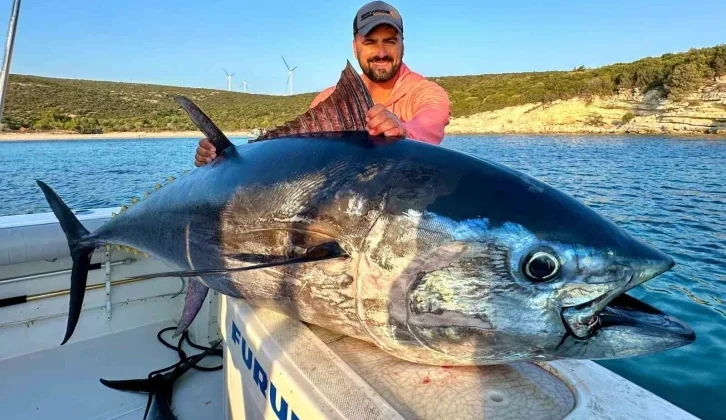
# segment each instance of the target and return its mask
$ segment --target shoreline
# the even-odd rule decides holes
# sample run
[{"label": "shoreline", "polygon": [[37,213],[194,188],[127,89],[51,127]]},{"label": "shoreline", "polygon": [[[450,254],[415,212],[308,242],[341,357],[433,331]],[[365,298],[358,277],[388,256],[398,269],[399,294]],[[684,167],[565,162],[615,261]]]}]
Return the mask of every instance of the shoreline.
[{"label": "shoreline", "polygon": [[[98,134],[82,134],[78,133],[53,131],[47,132],[6,132],[0,132],[0,142],[46,141],[58,141],[63,140],[67,141],[102,140],[149,140],[169,138],[192,138],[201,139],[205,136],[199,131],[175,131],[153,132],[113,132]],[[228,137],[252,137],[249,131],[233,131],[225,133]]]},{"label": "shoreline", "polygon": [[[85,134],[62,132],[34,132],[30,133],[16,132],[0,132],[0,142],[69,141],[110,140],[150,140],[176,138],[203,139],[204,135],[199,131],[169,131],[167,132],[115,132],[99,134]],[[518,131],[480,131],[457,130],[445,133],[445,137],[468,136],[492,136],[496,135],[517,136],[574,136],[639,137],[658,137],[681,138],[686,139],[690,138],[720,140],[726,140],[726,132],[711,133],[691,132],[631,132],[579,131],[534,131],[530,132]],[[253,138],[250,132],[240,131],[233,131],[225,133],[229,138],[240,137]]]},{"label": "shoreline", "polygon": [[695,139],[718,140],[726,140],[726,132],[710,133],[679,131],[649,132],[637,132],[615,131],[611,132],[601,131],[534,131],[530,132],[524,131],[505,131],[497,132],[491,131],[471,132],[464,130],[451,132],[446,132],[445,136],[540,136],[563,137],[575,137],[579,136],[598,137],[640,137],[644,138],[653,137],[658,137],[678,139]]}]

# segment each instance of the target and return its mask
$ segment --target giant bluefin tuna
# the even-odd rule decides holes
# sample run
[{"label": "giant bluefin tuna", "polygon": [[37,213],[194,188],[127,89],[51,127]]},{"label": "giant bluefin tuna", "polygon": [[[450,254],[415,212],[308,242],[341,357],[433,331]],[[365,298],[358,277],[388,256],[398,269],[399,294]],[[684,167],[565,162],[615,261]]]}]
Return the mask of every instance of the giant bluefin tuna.
[{"label": "giant bluefin tuna", "polygon": [[56,194],[45,183],[38,182],[66,234],[73,260],[68,326],[63,344],[71,337],[80,314],[90,257],[96,247],[112,244],[137,248],[181,271],[144,276],[182,275],[192,277],[177,334],[189,326],[210,289],[372,343],[397,357],[414,362],[437,365],[483,365],[525,360],[617,358],[662,351],[692,343],[696,334],[684,323],[624,293],[670,269],[675,263],[669,256],[632,236],[575,199],[519,171],[440,146],[407,139],[392,140],[369,136],[365,130],[365,113],[373,104],[364,84],[348,63],[332,96],[297,119],[250,142],[235,146],[191,100],[176,98],[204,134],[214,143],[220,155],[211,163],[195,169],[149,195],[92,232],[86,230]]}]

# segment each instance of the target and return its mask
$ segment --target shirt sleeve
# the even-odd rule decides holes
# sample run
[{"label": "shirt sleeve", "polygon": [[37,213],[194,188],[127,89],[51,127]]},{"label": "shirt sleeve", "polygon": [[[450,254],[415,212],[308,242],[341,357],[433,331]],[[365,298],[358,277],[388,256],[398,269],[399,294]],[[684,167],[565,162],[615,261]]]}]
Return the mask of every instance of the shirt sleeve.
[{"label": "shirt sleeve", "polygon": [[429,81],[425,81],[420,88],[414,90],[413,106],[415,110],[413,118],[403,123],[407,131],[407,137],[417,140],[438,145],[443,140],[445,127],[449,124],[450,112],[450,102],[447,92],[437,84]]}]

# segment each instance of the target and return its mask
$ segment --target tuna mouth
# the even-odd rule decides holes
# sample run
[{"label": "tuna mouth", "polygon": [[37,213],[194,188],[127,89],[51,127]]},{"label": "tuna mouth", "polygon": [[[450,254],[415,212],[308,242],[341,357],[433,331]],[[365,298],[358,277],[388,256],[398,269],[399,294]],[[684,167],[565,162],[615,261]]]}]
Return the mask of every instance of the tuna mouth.
[{"label": "tuna mouth", "polygon": [[654,347],[658,341],[660,348],[670,348],[689,344],[695,340],[695,332],[683,322],[625,293],[631,289],[671,269],[676,263],[666,255],[658,259],[652,259],[630,264],[633,273],[626,285],[618,291],[601,296],[591,301],[575,306],[563,308],[561,316],[568,334],[577,340],[590,340],[598,336],[598,340],[606,339],[606,337],[627,336],[629,340],[640,341],[643,349],[649,347],[648,342]]},{"label": "tuna mouth", "polygon": [[604,312],[607,306],[605,300],[608,299],[612,302],[613,298],[608,298],[608,295],[604,295],[596,299],[576,306],[563,308],[561,315],[563,323],[566,328],[568,333],[576,338],[586,340],[595,333],[597,329],[601,328],[600,314]]},{"label": "tuna mouth", "polygon": [[[633,327],[641,327],[645,328],[668,325],[675,321],[680,325],[690,330],[686,325],[682,323],[637,299],[625,294],[629,290],[671,269],[675,264],[674,260],[663,253],[658,259],[645,260],[628,264],[630,275],[628,280],[622,288],[602,295],[595,299],[575,306],[562,308],[561,316],[568,333],[578,339],[586,340],[603,328],[629,325]],[[675,330],[680,331],[680,327],[674,326]]]},{"label": "tuna mouth", "polygon": [[674,340],[681,341],[687,344],[695,341],[695,332],[688,325],[674,317],[668,315],[648,304],[627,294],[622,294],[612,301],[598,316],[600,329],[618,327],[626,327],[639,329],[641,335],[671,336]]},{"label": "tuna mouth", "polygon": [[[625,293],[621,293],[605,305],[602,310],[588,320],[584,326],[571,325],[566,321],[563,310],[563,321],[567,331],[556,348],[558,358],[572,358],[594,360],[637,356],[656,353],[673,349],[690,344],[696,340],[696,334],[690,327],[681,321]],[[574,332],[579,329],[579,333]]]},{"label": "tuna mouth", "polygon": [[566,308],[562,313],[563,320],[570,334],[581,340],[587,340],[606,329],[628,329],[630,334],[636,334],[640,336],[658,337],[658,339],[665,339],[685,345],[695,341],[695,332],[685,323],[630,295],[623,293],[611,299],[600,311],[588,317],[579,317],[566,314],[567,311],[587,313],[589,307],[598,307],[605,298],[605,296],[577,307]]}]

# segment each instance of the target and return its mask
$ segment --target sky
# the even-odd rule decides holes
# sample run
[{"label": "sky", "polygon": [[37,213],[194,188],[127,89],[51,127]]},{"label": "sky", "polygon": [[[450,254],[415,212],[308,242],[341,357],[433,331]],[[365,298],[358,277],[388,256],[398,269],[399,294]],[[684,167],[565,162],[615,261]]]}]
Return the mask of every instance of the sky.
[{"label": "sky", "polygon": [[[335,84],[348,59],[359,69],[352,52],[352,24],[354,13],[365,1],[333,0],[328,1],[292,0],[234,1],[144,0],[24,0],[21,7],[11,72],[53,77],[147,83],[219,89],[228,88],[223,68],[234,74],[233,89],[238,90],[245,79],[249,93],[284,94],[287,77],[283,56],[291,66],[299,66],[293,77],[293,93],[316,92]],[[666,0],[552,1],[392,0],[404,19],[405,49],[404,62],[413,70],[427,77],[531,71],[568,70],[581,65],[593,67],[726,43],[726,0],[708,0],[691,2]],[[0,32],[6,33],[12,0],[3,0],[0,16]]]}]

